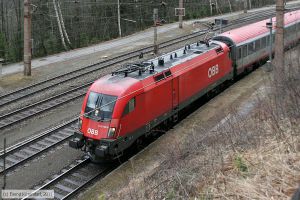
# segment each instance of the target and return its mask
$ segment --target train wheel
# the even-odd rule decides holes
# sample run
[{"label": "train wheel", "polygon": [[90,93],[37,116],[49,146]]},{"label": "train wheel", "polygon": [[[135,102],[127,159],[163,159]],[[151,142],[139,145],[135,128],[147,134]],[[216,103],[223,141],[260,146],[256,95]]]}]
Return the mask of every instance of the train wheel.
[{"label": "train wheel", "polygon": [[92,163],[100,164],[105,163],[109,163],[113,161],[111,160],[109,160],[98,157],[96,155],[89,152],[88,151],[88,155]]},{"label": "train wheel", "polygon": [[135,145],[134,145],[137,151],[139,151],[145,148],[144,139],[146,138],[143,137],[138,138],[135,142]]},{"label": "train wheel", "polygon": [[88,151],[88,155],[90,159],[93,163],[101,163],[101,159],[95,155],[89,152]]}]

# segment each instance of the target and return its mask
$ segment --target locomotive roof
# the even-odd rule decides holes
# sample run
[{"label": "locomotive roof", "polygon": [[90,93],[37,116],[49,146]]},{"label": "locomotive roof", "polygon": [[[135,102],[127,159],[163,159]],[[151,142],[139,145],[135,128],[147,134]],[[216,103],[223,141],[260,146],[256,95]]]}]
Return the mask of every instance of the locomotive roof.
[{"label": "locomotive roof", "polygon": [[[215,55],[220,52],[224,52],[222,47],[226,44],[216,41],[211,41],[208,46],[206,43],[200,42],[194,44],[188,45],[185,47],[172,52],[168,53],[164,55],[159,58],[155,58],[142,63],[132,64],[128,64],[124,67],[114,72],[110,75],[107,75],[101,78],[94,82],[90,88],[90,91],[94,91],[100,93],[111,95],[120,96],[125,92],[129,93],[135,91],[139,91],[143,86],[142,80],[143,80],[149,77],[160,77],[161,72],[165,72],[174,67],[178,65],[208,52],[215,51]],[[159,59],[162,58],[165,60],[163,65],[159,64]],[[154,71],[151,73],[152,66],[154,66]],[[177,54],[177,58],[175,58],[175,54]],[[142,70],[142,73],[139,71]]]},{"label": "locomotive roof", "polygon": [[[218,50],[223,51],[222,46],[216,41],[212,41],[208,45],[202,42],[200,43],[195,43],[190,45],[186,45],[185,47],[169,53],[165,54],[160,57],[155,58],[141,63],[132,64],[128,64],[122,68],[112,73],[111,78],[110,76],[109,80],[115,80],[113,81],[121,80],[127,77],[133,78],[138,80],[142,80],[149,77],[164,71],[189,60],[207,52],[214,49]],[[159,59],[163,59],[164,64],[159,64]],[[151,74],[151,66],[154,66],[154,70]],[[126,75],[126,69],[128,73]],[[139,72],[142,70],[142,73]],[[177,59],[176,56],[174,56],[177,55]]]}]

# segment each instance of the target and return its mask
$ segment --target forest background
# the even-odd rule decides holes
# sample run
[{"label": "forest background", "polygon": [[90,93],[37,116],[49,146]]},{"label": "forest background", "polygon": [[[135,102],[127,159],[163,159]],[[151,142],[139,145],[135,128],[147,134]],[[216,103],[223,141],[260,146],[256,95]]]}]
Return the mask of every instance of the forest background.
[{"label": "forest background", "polygon": [[[33,57],[40,57],[57,53],[68,50],[82,47],[119,37],[118,24],[118,0],[32,0],[32,49]],[[179,18],[175,16],[175,10],[178,6],[179,0],[120,0],[120,8],[122,37],[153,26],[153,9],[158,7],[159,13],[159,18],[169,23],[176,22]],[[6,64],[21,61],[23,57],[23,8],[24,0],[0,0],[0,58],[4,58]],[[186,14],[184,20],[199,18],[242,10],[245,3],[241,0],[184,0],[184,6],[186,9]],[[249,0],[248,5],[252,8],[256,8],[271,4],[274,4],[274,0]],[[212,14],[210,7],[210,1],[215,4]]]}]

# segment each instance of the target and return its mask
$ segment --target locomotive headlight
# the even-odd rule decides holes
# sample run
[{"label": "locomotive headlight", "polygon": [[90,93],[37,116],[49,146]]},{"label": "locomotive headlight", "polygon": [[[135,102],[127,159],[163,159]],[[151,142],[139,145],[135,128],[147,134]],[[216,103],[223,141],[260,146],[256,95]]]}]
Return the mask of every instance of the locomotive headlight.
[{"label": "locomotive headlight", "polygon": [[80,130],[82,126],[82,120],[83,119],[79,118],[78,123],[78,129]]},{"label": "locomotive headlight", "polygon": [[99,110],[97,108],[95,111],[95,116],[98,116],[99,114]]},{"label": "locomotive headlight", "polygon": [[109,130],[107,136],[110,138],[114,136],[116,131],[116,128],[109,128]]}]

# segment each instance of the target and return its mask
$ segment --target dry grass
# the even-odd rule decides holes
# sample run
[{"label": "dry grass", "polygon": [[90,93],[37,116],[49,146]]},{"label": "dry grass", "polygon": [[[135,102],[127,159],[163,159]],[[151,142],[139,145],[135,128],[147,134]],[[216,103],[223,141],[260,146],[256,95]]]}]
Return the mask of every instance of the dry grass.
[{"label": "dry grass", "polygon": [[[296,189],[297,183],[300,179],[300,164],[299,147],[295,146],[291,147],[291,143],[295,145],[300,142],[299,138],[297,138],[296,142],[294,137],[287,137],[283,142],[278,142],[277,138],[269,136],[263,144],[253,149],[242,152],[235,152],[227,159],[227,163],[223,169],[218,172],[218,180],[209,187],[214,195],[214,199],[290,199]],[[241,159],[237,163],[237,158]]]}]

